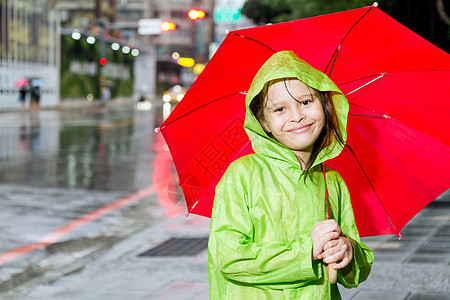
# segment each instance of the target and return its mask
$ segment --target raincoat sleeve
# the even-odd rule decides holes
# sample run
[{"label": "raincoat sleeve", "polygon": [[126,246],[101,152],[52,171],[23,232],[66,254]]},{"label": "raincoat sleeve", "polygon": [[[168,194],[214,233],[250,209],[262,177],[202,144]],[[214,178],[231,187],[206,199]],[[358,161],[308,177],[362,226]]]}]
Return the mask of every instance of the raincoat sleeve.
[{"label": "raincoat sleeve", "polygon": [[246,190],[246,185],[251,183],[243,178],[245,173],[252,173],[248,170],[239,172],[233,169],[231,165],[217,187],[213,210],[210,235],[209,250],[217,268],[226,279],[236,284],[249,285],[263,289],[280,289],[297,288],[319,279],[322,275],[322,270],[319,266],[319,261],[312,261],[312,240],[310,235],[301,237],[295,240],[284,242],[274,240],[269,243],[260,244],[254,241],[254,228],[249,208],[249,202]]},{"label": "raincoat sleeve", "polygon": [[341,176],[336,171],[337,177],[336,182],[338,187],[338,191],[340,194],[340,209],[339,222],[343,233],[348,239],[352,245],[353,249],[353,260],[347,267],[338,271],[338,282],[347,288],[352,288],[356,287],[367,278],[370,272],[374,257],[373,252],[365,245],[361,242],[355,221],[349,192],[345,183]]}]

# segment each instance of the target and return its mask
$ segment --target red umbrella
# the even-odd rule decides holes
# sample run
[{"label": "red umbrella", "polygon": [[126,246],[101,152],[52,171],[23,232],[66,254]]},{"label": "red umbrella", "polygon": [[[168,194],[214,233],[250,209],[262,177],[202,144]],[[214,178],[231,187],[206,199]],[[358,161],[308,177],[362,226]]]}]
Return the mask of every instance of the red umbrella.
[{"label": "red umbrella", "polygon": [[234,31],[229,34],[205,69],[161,127],[179,175],[189,212],[210,217],[216,184],[230,163],[241,156],[252,152],[251,144],[243,128],[245,109],[245,94],[255,74],[266,60],[276,51],[292,50],[301,58],[330,76],[348,98],[350,105],[348,128],[348,144],[342,154],[328,163],[342,175],[348,186],[352,197],[357,225],[362,236],[392,234],[397,234],[415,214],[447,189],[450,181],[450,139],[448,121],[450,117],[450,91],[446,86],[450,80],[450,55],[408,29],[375,7],[371,6],[332,14],[266,26]]},{"label": "red umbrella", "polygon": [[15,82],[15,86],[19,88],[23,88],[28,86],[29,84],[29,80],[25,78],[21,78]]}]

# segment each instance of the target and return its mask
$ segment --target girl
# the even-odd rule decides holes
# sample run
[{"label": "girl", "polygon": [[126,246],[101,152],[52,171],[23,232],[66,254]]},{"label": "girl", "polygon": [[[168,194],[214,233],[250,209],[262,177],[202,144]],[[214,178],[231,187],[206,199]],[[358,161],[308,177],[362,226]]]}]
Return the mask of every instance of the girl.
[{"label": "girl", "polygon": [[[324,74],[313,68],[290,51],[283,51],[274,54],[262,67],[254,78],[246,98],[246,115],[244,127],[251,141],[255,153],[242,157],[231,164],[217,186],[210,229],[208,267],[209,271],[210,299],[341,299],[336,284],[330,284],[326,272],[326,264],[337,262],[333,267],[338,270],[338,282],[347,288],[354,287],[367,278],[373,261],[373,254],[369,248],[361,243],[355,223],[348,190],[340,175],[330,168],[324,168],[321,163],[338,155],[345,144],[348,102],[333,82]],[[327,197],[328,197],[331,220],[327,220]]]}]

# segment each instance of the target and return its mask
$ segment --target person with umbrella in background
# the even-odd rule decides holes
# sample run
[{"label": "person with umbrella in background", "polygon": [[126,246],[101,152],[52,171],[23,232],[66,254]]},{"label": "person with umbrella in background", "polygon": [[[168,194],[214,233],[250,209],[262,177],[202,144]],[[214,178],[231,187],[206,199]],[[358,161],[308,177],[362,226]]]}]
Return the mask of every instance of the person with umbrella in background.
[{"label": "person with umbrella in background", "polygon": [[25,102],[26,100],[27,88],[24,86],[19,89],[19,101],[21,104],[21,111],[24,112],[25,110]]},{"label": "person with umbrella in background", "polygon": [[[271,56],[255,76],[246,97],[246,113],[244,127],[251,141],[255,154],[246,155],[231,163],[216,188],[209,239],[209,268],[210,299],[341,299],[335,280],[347,288],[357,287],[369,274],[373,260],[373,252],[361,242],[355,222],[349,193],[345,183],[338,173],[329,167],[324,167],[323,162],[339,155],[345,145],[348,108],[348,102],[336,85],[323,73],[313,68],[291,51],[280,51]],[[336,279],[332,279],[333,270],[338,270]]]},{"label": "person with umbrella in background", "polygon": [[39,111],[40,109],[40,103],[41,93],[40,88],[37,84],[36,86],[32,86],[30,92],[30,107],[32,111]]},{"label": "person with umbrella in background", "polygon": [[27,92],[28,92],[29,80],[25,78],[21,78],[15,82],[16,87],[20,88],[19,89],[19,101],[21,105],[21,111],[24,112],[25,110],[25,104]]}]

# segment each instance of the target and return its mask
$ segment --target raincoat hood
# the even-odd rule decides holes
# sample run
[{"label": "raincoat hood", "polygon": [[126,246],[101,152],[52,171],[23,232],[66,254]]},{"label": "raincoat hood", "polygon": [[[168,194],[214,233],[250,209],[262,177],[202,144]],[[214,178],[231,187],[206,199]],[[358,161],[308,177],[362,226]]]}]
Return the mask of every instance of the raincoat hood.
[{"label": "raincoat hood", "polygon": [[[274,54],[265,62],[254,78],[246,97],[246,114],[244,128],[248,135],[252,143],[253,151],[283,160],[287,160],[294,164],[299,164],[297,159],[292,151],[267,135],[257,119],[253,114],[250,108],[250,103],[262,90],[267,83],[272,80],[284,78],[296,78],[311,87],[319,91],[326,91],[331,92],[331,97],[337,117],[338,122],[344,141],[346,140],[346,130],[347,118],[349,107],[347,100],[333,81],[326,75],[299,58],[293,51],[282,51]],[[327,160],[338,156],[342,150],[342,146],[334,140],[328,149],[322,149],[312,166],[313,167]]]}]

